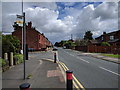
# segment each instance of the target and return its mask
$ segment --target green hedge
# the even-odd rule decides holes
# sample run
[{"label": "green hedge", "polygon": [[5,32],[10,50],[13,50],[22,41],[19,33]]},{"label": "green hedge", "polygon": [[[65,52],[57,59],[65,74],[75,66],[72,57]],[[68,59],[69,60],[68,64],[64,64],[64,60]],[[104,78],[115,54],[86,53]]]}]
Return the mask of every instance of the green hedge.
[{"label": "green hedge", "polygon": [[6,65],[7,64],[4,59],[1,59],[0,57],[0,67],[2,67]]},{"label": "green hedge", "polygon": [[104,46],[109,46],[111,45],[107,42],[102,42],[101,45]]},{"label": "green hedge", "polygon": [[18,64],[22,63],[23,61],[23,55],[21,54],[16,54],[15,56],[14,54],[14,59],[17,63]]}]

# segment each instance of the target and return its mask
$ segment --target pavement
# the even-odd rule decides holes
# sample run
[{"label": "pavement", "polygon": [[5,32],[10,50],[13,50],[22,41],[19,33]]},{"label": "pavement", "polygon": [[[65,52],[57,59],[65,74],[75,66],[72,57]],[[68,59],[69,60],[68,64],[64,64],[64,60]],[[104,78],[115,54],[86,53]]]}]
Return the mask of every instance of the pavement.
[{"label": "pavement", "polygon": [[[26,79],[24,81],[23,76],[24,78],[23,69],[23,63],[18,65],[14,66],[8,70],[2,73],[2,88],[19,88],[19,84],[20,85],[24,83],[30,83],[31,86],[29,87],[34,88],[65,88],[65,80],[61,71],[57,63],[54,63],[45,59],[38,59],[40,58],[35,59],[35,54],[31,55],[33,56],[30,56],[29,60],[26,60]],[[32,76],[29,79],[27,78],[28,76]]]},{"label": "pavement", "polygon": [[108,61],[120,64],[120,59],[116,58],[109,57],[105,56],[103,56],[99,53],[84,53],[82,52],[83,55],[90,56],[94,57],[99,59]]}]

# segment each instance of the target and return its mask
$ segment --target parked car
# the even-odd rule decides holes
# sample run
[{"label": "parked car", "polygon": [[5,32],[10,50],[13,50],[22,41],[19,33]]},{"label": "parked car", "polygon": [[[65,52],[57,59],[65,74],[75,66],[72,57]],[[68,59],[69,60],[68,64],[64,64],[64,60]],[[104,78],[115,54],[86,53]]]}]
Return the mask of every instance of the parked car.
[{"label": "parked car", "polygon": [[57,48],[53,48],[53,51],[57,51],[58,49]]}]

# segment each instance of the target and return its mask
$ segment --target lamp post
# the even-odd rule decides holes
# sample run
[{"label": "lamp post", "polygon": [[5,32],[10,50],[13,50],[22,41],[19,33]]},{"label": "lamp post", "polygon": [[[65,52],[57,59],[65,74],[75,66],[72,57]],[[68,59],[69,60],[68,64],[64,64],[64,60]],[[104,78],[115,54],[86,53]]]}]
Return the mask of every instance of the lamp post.
[{"label": "lamp post", "polygon": [[23,12],[23,15],[17,15],[17,18],[23,19],[23,32],[22,36],[23,40],[22,38],[23,42],[22,40],[23,51],[23,55],[24,67],[24,81],[26,76],[25,74],[26,72],[25,66],[26,54],[26,30],[24,29],[26,29],[25,16],[25,12]]},{"label": "lamp post", "polygon": [[25,79],[25,75],[26,77],[25,72],[26,71],[25,66],[26,54],[26,34],[25,30],[26,32],[25,28],[26,30],[25,17],[25,12],[23,12],[23,54],[24,66],[24,81]]}]

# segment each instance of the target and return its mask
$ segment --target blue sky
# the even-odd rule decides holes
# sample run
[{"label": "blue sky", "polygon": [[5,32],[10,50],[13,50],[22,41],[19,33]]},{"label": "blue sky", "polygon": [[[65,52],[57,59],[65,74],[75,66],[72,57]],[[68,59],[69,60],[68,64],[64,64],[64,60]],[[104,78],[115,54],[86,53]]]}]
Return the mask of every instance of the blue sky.
[{"label": "blue sky", "polygon": [[95,8],[99,5],[103,3],[101,2],[73,2],[75,3],[69,2],[56,2],[58,8],[56,9],[59,11],[59,15],[58,19],[61,19],[68,15],[65,9],[66,7],[69,8],[75,8],[79,10],[81,10],[85,7],[91,4],[94,5],[94,9]]}]

